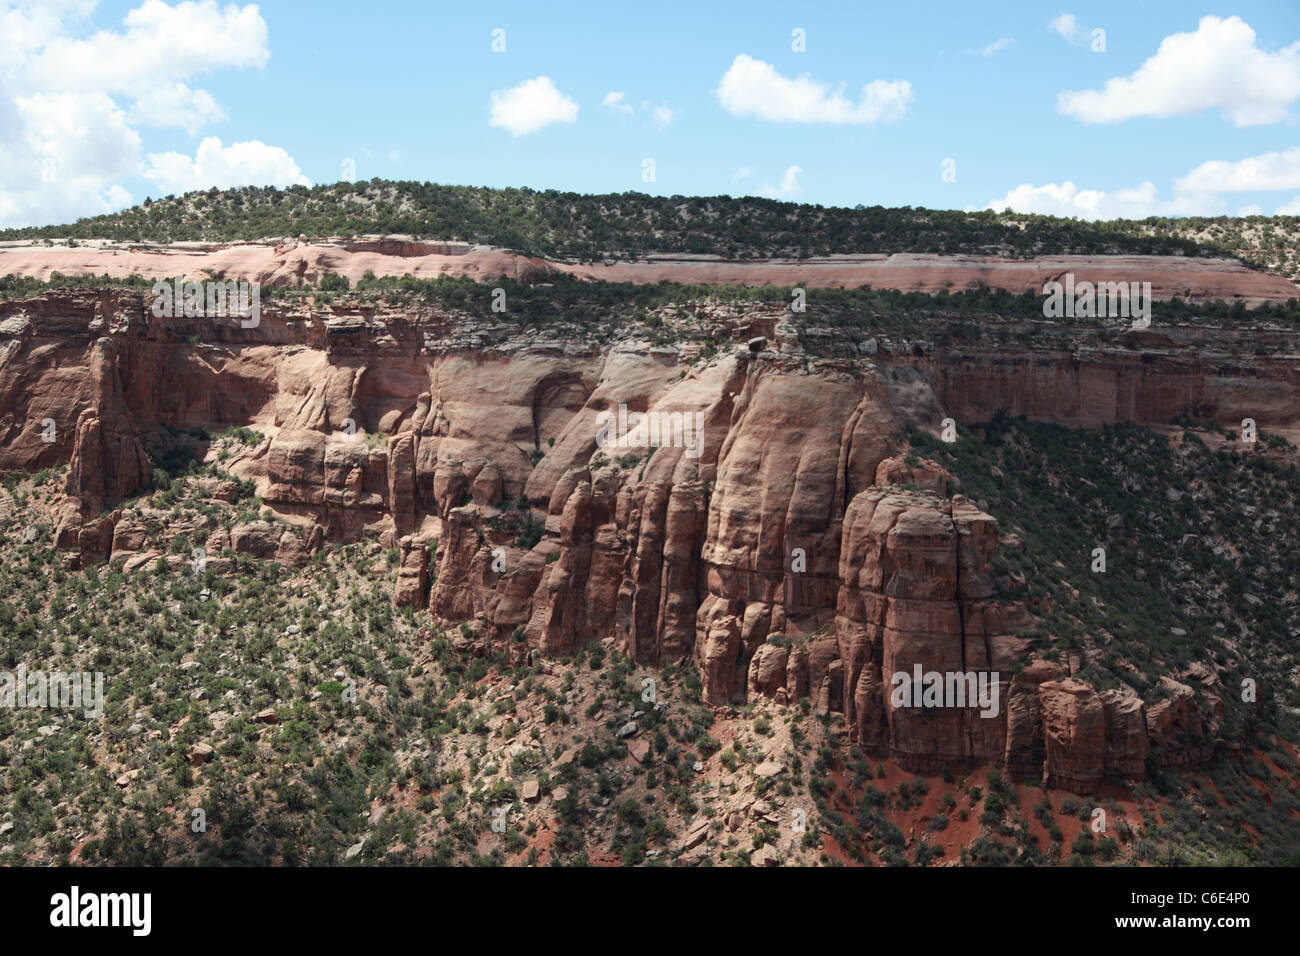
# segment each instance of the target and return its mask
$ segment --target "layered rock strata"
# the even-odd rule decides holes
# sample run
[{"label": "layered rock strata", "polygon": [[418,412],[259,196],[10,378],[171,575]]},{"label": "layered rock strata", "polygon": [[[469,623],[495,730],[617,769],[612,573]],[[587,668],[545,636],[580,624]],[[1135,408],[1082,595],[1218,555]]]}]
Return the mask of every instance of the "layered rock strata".
[{"label": "layered rock strata", "polygon": [[[717,326],[718,358],[690,363],[678,349],[622,339],[606,346],[547,340],[465,323],[435,310],[266,308],[254,330],[214,319],[155,319],[137,294],[93,291],[0,304],[0,469],[69,464],[56,541],[83,565],[121,557],[130,570],[155,560],[132,500],[151,485],[151,462],[183,446],[200,458],[225,428],[246,426],[266,438],[234,449],[224,467],[254,487],[271,514],[191,539],[216,560],[232,551],[296,564],[326,541],[376,540],[396,554],[394,599],[453,625],[465,649],[506,648],[512,656],[569,654],[604,639],[641,662],[698,667],[705,701],[718,707],[762,697],[835,716],[859,746],[917,771],[991,762],[1084,793],[1106,780],[1144,777],[1149,757],[1189,766],[1213,752],[1213,693],[1181,682],[1150,708],[1130,691],[1095,692],[1023,635],[1034,621],[1026,608],[1000,595],[989,566],[1002,541],[996,520],[962,495],[938,466],[902,455],[906,425],[937,431],[944,417],[978,421],[999,409],[1067,422],[1158,421],[1193,412],[1230,423],[1248,411],[1272,425],[1294,425],[1300,382],[1291,363],[1166,352],[1082,351],[1066,363],[1050,352],[945,349],[925,343],[813,356],[778,315]],[[924,673],[967,675],[987,698],[932,708],[898,702],[896,676]],[[652,416],[657,442],[607,442],[602,427],[638,414]]]}]

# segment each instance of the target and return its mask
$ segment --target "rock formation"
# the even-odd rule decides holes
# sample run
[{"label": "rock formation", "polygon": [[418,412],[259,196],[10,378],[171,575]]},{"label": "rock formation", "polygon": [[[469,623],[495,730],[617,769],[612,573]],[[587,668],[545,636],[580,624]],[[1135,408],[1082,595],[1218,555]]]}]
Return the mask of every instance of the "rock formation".
[{"label": "rock formation", "polygon": [[[1067,422],[1161,421],[1188,413],[1236,424],[1246,411],[1294,426],[1300,380],[1292,364],[1269,357],[1242,359],[1253,340],[1232,344],[1238,359],[1199,358],[1175,344],[1078,352],[940,348],[927,343],[845,343],[810,357],[783,316],[761,313],[717,325],[718,357],[690,364],[679,350],[620,340],[608,346],[521,336],[517,328],[477,325],[429,308],[265,306],[261,325],[249,330],[218,318],[156,319],[137,293],[63,292],[0,305],[0,470],[69,464],[56,541],[86,564],[124,556],[131,570],[158,558],[124,503],[148,488],[154,461],[186,444],[202,455],[215,435],[235,425],[253,428],[267,440],[240,449],[226,464],[234,477],[252,483],[271,514],[204,537],[214,561],[232,552],[299,564],[325,541],[375,540],[396,551],[394,600],[456,627],[458,642],[520,654],[565,655],[605,638],[642,663],[696,665],[705,701],[719,707],[762,697],[832,715],[858,746],[919,771],[992,762],[1071,790],[1092,791],[1106,778],[1140,779],[1152,754],[1167,765],[1189,765],[1213,749],[1212,693],[1173,681],[1153,706],[1126,690],[1095,692],[1023,635],[1034,622],[1028,608],[1001,595],[990,566],[1003,540],[996,519],[959,493],[951,474],[905,453],[905,426],[937,430],[942,419],[985,420],[999,409]],[[907,706],[894,699],[899,676],[920,672],[969,675],[997,705]],[[700,423],[696,443],[603,444],[600,424],[619,411]],[[53,442],[40,438],[45,419],[53,423]]]}]

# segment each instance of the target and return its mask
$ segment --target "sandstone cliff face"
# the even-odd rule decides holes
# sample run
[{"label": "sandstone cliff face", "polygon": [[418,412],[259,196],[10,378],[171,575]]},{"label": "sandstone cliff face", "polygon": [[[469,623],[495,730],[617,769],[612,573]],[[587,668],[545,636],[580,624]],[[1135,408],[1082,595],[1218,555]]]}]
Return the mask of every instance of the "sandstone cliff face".
[{"label": "sandstone cliff face", "polygon": [[429,557],[427,547],[423,541],[408,535],[400,540],[400,564],[394,589],[394,603],[399,606],[411,606],[417,609],[422,609],[428,606],[429,570]]},{"label": "sandstone cliff face", "polygon": [[1020,292],[1041,290],[1045,282],[1073,272],[1080,281],[1150,281],[1156,298],[1244,300],[1249,303],[1283,301],[1296,296],[1296,287],[1282,276],[1248,269],[1234,260],[1175,256],[1079,255],[1016,259],[993,256],[905,253],[740,261],[675,254],[596,264],[562,263],[481,247],[385,238],[374,240],[307,243],[250,242],[154,250],[110,244],[72,247],[10,244],[0,248],[0,274],[13,273],[47,279],[53,272],[169,279],[181,272],[188,278],[202,278],[209,269],[214,274],[260,281],[264,286],[291,285],[304,278],[314,281],[329,272],[346,276],[354,283],[366,274],[426,277],[452,275],[487,280],[502,276],[532,280],[560,274],[607,282],[766,285],[857,288],[863,285],[907,291],[948,291],[986,287]]},{"label": "sandstone cliff face", "polygon": [[1014,354],[989,350],[951,350],[936,357],[931,364],[937,388],[949,413],[959,422],[987,421],[997,412],[1088,428],[1123,421],[1165,423],[1181,418],[1208,418],[1235,427],[1246,417],[1283,424],[1294,423],[1300,394],[1300,370],[1284,357],[1226,355],[1218,342],[1208,349],[1181,329],[1135,338],[1133,347],[1082,351],[1046,348]]},{"label": "sandstone cliff face", "polygon": [[[861,718],[869,725],[884,719],[891,751],[910,766],[930,768],[946,763],[999,758],[1005,746],[1000,718],[979,718],[974,707],[944,708],[934,711],[894,706],[891,695],[857,693],[861,665],[870,662],[884,675],[913,675],[918,664],[923,672],[999,674],[990,664],[989,642],[979,602],[993,594],[986,563],[996,543],[996,523],[960,497],[947,502],[931,494],[874,489],[854,499],[845,523],[857,544],[842,561],[842,581],[837,628],[846,667],[846,700],[865,703],[871,710]],[[975,543],[977,534],[993,540]]]},{"label": "sandstone cliff face", "polygon": [[1044,683],[1038,689],[1043,714],[1046,755],[1044,779],[1046,785],[1086,793],[1095,792],[1099,787],[1104,771],[1104,754],[1106,747],[1106,708],[1092,688],[1081,681],[1069,679]]},{"label": "sandstone cliff face", "polygon": [[[100,337],[91,347],[88,359],[88,406],[78,414],[65,492],[67,496],[56,531],[56,541],[69,541],[74,533],[79,547],[94,561],[108,557],[112,534],[112,524],[105,528],[100,513],[107,502],[117,502],[144,489],[150,482],[150,467],[131,413],[125,402],[114,340]],[[89,526],[79,528],[83,519],[89,520]]]},{"label": "sandstone cliff face", "polygon": [[[1269,396],[1269,407],[1294,416],[1300,384],[1281,364],[1227,366],[1171,359],[1157,375],[1130,375],[1124,364],[1141,358],[1107,353],[1047,364],[1025,354],[960,361],[928,346],[844,357],[809,357],[779,317],[754,317],[728,334],[765,329],[778,349],[734,344],[713,362],[687,366],[676,351],[623,342],[607,348],[515,340],[497,350],[472,346],[487,330],[458,331],[443,314],[322,314],[266,308],[262,328],[247,330],[210,320],[156,320],[130,294],[77,293],[0,306],[0,469],[70,464],[58,542],[86,563],[123,555],[140,567],[141,530],[113,507],[149,486],[148,449],[166,448],[171,429],[252,426],[268,438],[227,463],[292,528],[264,522],[242,525],[206,543],[214,558],[227,549],[297,564],[323,542],[373,539],[398,551],[394,599],[456,626],[465,647],[505,646],[513,654],[563,655],[604,639],[646,664],[694,662],[708,703],[719,706],[764,697],[835,715],[858,745],[918,771],[992,762],[1073,790],[1093,791],[1105,777],[1139,779],[1153,750],[1171,766],[1202,759],[1211,723],[1186,684],[1149,709],[1132,693],[1095,691],[1038,654],[1027,609],[1000,597],[989,567],[1002,539],[995,519],[955,491],[951,474],[901,454],[905,424],[937,431],[942,417],[988,418],[1001,396],[1017,411],[1069,421],[1155,420],[1198,403],[1238,416],[1245,392]],[[896,677],[917,670],[981,676],[998,706],[906,707],[895,700]],[[689,443],[669,439],[657,447],[601,445],[601,424],[621,409],[699,423]],[[41,442],[40,421],[54,420],[57,440]]]}]

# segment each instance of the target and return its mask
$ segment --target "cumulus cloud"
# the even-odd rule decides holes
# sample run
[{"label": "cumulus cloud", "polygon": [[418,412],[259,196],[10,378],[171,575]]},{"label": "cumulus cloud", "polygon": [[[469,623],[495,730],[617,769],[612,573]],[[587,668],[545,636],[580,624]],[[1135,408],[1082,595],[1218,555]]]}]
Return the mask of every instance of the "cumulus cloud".
[{"label": "cumulus cloud", "polygon": [[174,152],[151,154],[145,175],[157,184],[163,193],[180,193],[210,187],[226,188],[252,184],[284,187],[292,185],[311,185],[288,153],[277,147],[269,146],[259,141],[238,142],[224,148],[218,137],[208,137],[203,140],[193,158]]},{"label": "cumulus cloud", "polygon": [[906,114],[914,97],[910,83],[902,80],[891,81],[875,80],[863,86],[857,102],[843,95],[843,87],[833,90],[826,84],[805,75],[793,79],[783,76],[770,64],[741,53],[737,56],[722,77],[715,93],[724,109],[735,116],[755,118],[771,122],[850,124],[888,123],[898,121]]},{"label": "cumulus cloud", "polygon": [[666,106],[661,105],[653,108],[652,113],[654,124],[660,128],[664,128],[671,124],[675,118],[678,111]]},{"label": "cumulus cloud", "polygon": [[1137,117],[1169,117],[1216,109],[1237,126],[1277,123],[1288,119],[1288,109],[1300,96],[1300,41],[1271,54],[1257,46],[1255,31],[1239,17],[1202,17],[1195,32],[1173,34],[1162,40],[1157,52],[1129,76],[1109,79],[1101,90],[1062,91],[1058,98],[1057,111],[1087,123],[1114,123]]},{"label": "cumulus cloud", "polygon": [[770,198],[779,199],[789,199],[802,192],[802,187],[798,181],[798,177],[802,173],[802,169],[796,165],[790,165],[785,171],[779,185],[774,187],[770,185],[763,187],[760,191],[760,195]]},{"label": "cumulus cloud", "polygon": [[32,82],[43,87],[105,92],[136,97],[199,74],[222,68],[263,67],[269,59],[268,30],[256,4],[219,8],[215,0],[187,0],[170,7],[160,0],[148,0],[125,15],[123,32],[100,31],[87,40],[55,35],[26,63],[25,73]]},{"label": "cumulus cloud", "polygon": [[1040,185],[1022,184],[1007,192],[1003,197],[990,201],[986,208],[1000,211],[1008,208],[1014,211],[1092,220],[1125,218],[1138,219],[1150,216],[1191,215],[1222,215],[1225,208],[1221,200],[1202,194],[1179,195],[1169,201],[1159,200],[1157,187],[1152,182],[1144,182],[1135,187],[1111,191],[1078,188],[1073,181]]},{"label": "cumulus cloud", "polygon": [[634,107],[625,102],[625,92],[621,91],[611,91],[607,93],[602,102],[602,106],[628,114],[634,113]]},{"label": "cumulus cloud", "polygon": [[515,137],[537,131],[552,123],[576,121],[579,109],[575,101],[559,91],[548,76],[541,76],[525,81],[514,87],[492,92],[490,99],[490,125],[506,129]]},{"label": "cumulus cloud", "polygon": [[[1080,189],[1071,181],[1043,185],[1021,184],[988,204],[985,208],[1091,219],[1140,218],[1158,215],[1224,215],[1229,210],[1220,194],[1240,192],[1290,191],[1300,189],[1300,146],[1234,161],[1215,160],[1202,163],[1174,182],[1173,198],[1161,201],[1155,184],[1146,181],[1135,187],[1113,191]],[[1300,214],[1300,195],[1277,210],[1277,215]],[[1237,215],[1258,215],[1262,208],[1254,202],[1239,208]]]},{"label": "cumulus cloud", "polygon": [[210,94],[203,90],[191,90],[185,83],[178,83],[171,86],[145,91],[136,100],[130,114],[133,122],[145,125],[183,128],[191,135],[195,135],[202,126],[227,119],[227,115]]},{"label": "cumulus cloud", "polygon": [[141,140],[122,109],[103,93],[52,92],[13,96],[0,87],[0,226],[71,220],[82,216],[108,212],[130,202],[130,195],[116,181],[130,176],[136,168]]},{"label": "cumulus cloud", "polygon": [[1087,41],[1088,31],[1080,26],[1075,15],[1068,13],[1062,13],[1049,23],[1049,28],[1055,32],[1062,38],[1073,44],[1081,44]]},{"label": "cumulus cloud", "polygon": [[[262,67],[269,59],[267,26],[255,4],[218,6],[216,0],[185,0],[172,6],[159,0],[146,0],[126,14],[117,29],[88,30],[86,20],[96,9],[95,0],[0,0],[0,227],[58,222],[110,211],[132,202],[123,182],[159,168],[142,163],[141,126],[179,128],[195,136],[202,127],[228,118],[212,94],[191,84],[195,77],[215,70]],[[193,189],[226,183],[191,180]],[[261,165],[244,163],[245,168],[256,171]],[[173,160],[163,160],[164,166],[178,168]],[[277,176],[283,163],[273,163]]]},{"label": "cumulus cloud", "polygon": [[1222,192],[1287,190],[1300,189],[1300,147],[1292,147],[1279,152],[1271,152],[1233,162],[1219,160],[1204,162],[1175,183],[1180,192]]},{"label": "cumulus cloud", "polygon": [[1014,38],[1006,37],[999,39],[985,47],[982,52],[983,56],[987,57],[999,52],[1015,42]]}]

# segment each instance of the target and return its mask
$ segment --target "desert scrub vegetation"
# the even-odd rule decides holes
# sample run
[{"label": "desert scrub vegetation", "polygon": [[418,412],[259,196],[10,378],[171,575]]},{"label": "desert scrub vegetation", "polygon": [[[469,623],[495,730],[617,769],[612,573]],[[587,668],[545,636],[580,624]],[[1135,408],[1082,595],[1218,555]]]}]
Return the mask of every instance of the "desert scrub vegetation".
[{"label": "desert scrub vegetation", "polygon": [[[1235,859],[1281,861],[1294,855],[1300,834],[1287,807],[1296,760],[1278,741],[1297,742],[1300,693],[1294,684],[1300,611],[1294,583],[1300,579],[1300,556],[1295,552],[1300,485],[1294,450],[1281,436],[1265,434],[1251,447],[1237,433],[1214,425],[1183,423],[1159,430],[1124,424],[1091,431],[1001,417],[959,431],[958,441],[949,445],[915,429],[907,434],[913,451],[938,462],[958,477],[958,490],[998,518],[1003,534],[1014,534],[1020,546],[1000,548],[992,567],[1005,599],[1026,600],[1038,618],[1036,653],[1060,660],[1078,654],[1081,677],[1100,689],[1129,685],[1151,705],[1172,693],[1164,677],[1182,680],[1201,694],[1199,682],[1184,676],[1194,667],[1214,674],[1223,708],[1219,734],[1251,751],[1277,754],[1257,767],[1271,795],[1261,798],[1259,789],[1232,785],[1241,772],[1230,760],[1219,760],[1211,774],[1228,774],[1221,792],[1232,786],[1233,798],[1211,813],[1210,823],[1177,814],[1162,832],[1179,845],[1166,851],[1187,862]],[[1154,794],[1172,798],[1183,791],[1182,777],[1164,768],[1157,752],[1148,765]],[[1269,835],[1244,851],[1240,837],[1246,825]],[[1242,701],[1246,679],[1259,689],[1256,704]],[[1105,572],[1093,572],[1094,548],[1105,550]]]},{"label": "desert scrub vegetation", "polygon": [[[502,864],[507,862],[584,863],[598,857],[655,865],[671,862],[670,845],[685,813],[694,812],[694,748],[713,721],[693,668],[649,669],[596,643],[565,660],[511,663],[504,646],[468,652],[456,643],[477,637],[469,626],[448,632],[408,608],[394,609],[378,544],[327,547],[299,569],[228,552],[221,570],[161,559],[126,573],[123,558],[82,570],[68,567],[53,548],[50,524],[9,520],[0,530],[1,669],[97,671],[104,675],[104,714],[97,719],[75,709],[5,708],[0,717],[0,862],[103,864]],[[0,502],[11,516],[38,515],[59,492],[57,472],[8,478]],[[206,475],[181,473],[172,482],[177,512],[156,517],[158,538],[202,523]],[[644,766],[630,755],[626,726],[633,721],[656,766]],[[505,806],[508,825],[500,834],[492,829],[495,812]]]},{"label": "desert scrub vegetation", "polygon": [[[263,308],[295,312],[403,311],[414,324],[451,317],[471,331],[474,347],[499,347],[522,335],[595,344],[637,339],[650,348],[679,348],[693,361],[708,362],[727,347],[727,332],[747,327],[758,314],[773,322],[789,321],[807,357],[856,354],[871,341],[929,351],[964,347],[999,347],[1073,351],[1084,341],[1106,348],[1142,349],[1144,340],[1124,323],[1104,318],[1048,319],[1043,316],[1043,297],[1031,291],[1020,294],[985,287],[948,293],[903,292],[886,289],[815,289],[808,295],[806,312],[790,313],[791,288],[774,286],[701,285],[592,282],[561,275],[541,284],[501,278],[489,284],[466,277],[375,276],[368,272],[351,290],[323,294],[319,285],[329,277],[302,276],[299,284],[263,289]],[[1159,302],[1157,326],[1240,330],[1251,337],[1241,346],[1263,356],[1287,354],[1291,348],[1289,334],[1300,329],[1300,298],[1248,307],[1242,302],[1191,302],[1176,298]],[[150,283],[142,278],[54,274],[46,282],[14,275],[0,276],[0,302],[50,293],[115,288],[140,296],[140,309],[148,309]],[[257,432],[237,425],[218,436],[254,448]],[[211,319],[196,319],[190,342],[197,346],[210,334]],[[492,311],[495,289],[503,290],[510,308],[504,313]],[[383,436],[366,435],[367,442],[383,442]],[[457,342],[455,331],[445,341]]]},{"label": "desert scrub vegetation", "polygon": [[[1022,546],[999,549],[993,568],[1007,596],[1028,600],[1039,616],[1038,636],[1048,657],[1080,653],[1085,663],[1084,677],[1103,689],[1124,682],[1154,700],[1162,674],[1180,672],[1199,661],[1211,665],[1229,689],[1248,676],[1272,690],[1253,712],[1260,727],[1295,740],[1300,696],[1286,674],[1296,664],[1294,637],[1300,630],[1300,607],[1293,589],[1300,576],[1300,557],[1290,545],[1300,532],[1297,516],[1300,476],[1284,441],[1270,434],[1251,447],[1217,429],[1172,427],[1164,432],[1125,423],[1092,431],[999,417],[988,423],[960,429],[956,443],[945,443],[915,429],[907,433],[913,450],[937,461],[958,476],[959,490],[998,518],[1003,533],[1015,533]],[[1239,731],[1245,721],[1238,693],[1226,699],[1228,728]],[[1105,572],[1093,572],[1094,548],[1105,549]]]},{"label": "desert scrub vegetation", "polygon": [[[1177,773],[1154,761],[1150,780],[1135,789],[1142,823],[1099,839],[1077,835],[1081,806],[1057,812],[1039,790],[1019,800],[1011,783],[993,771],[971,786],[953,774],[887,780],[887,768],[851,749],[835,721],[763,700],[719,714],[704,705],[694,664],[647,666],[598,641],[560,659],[542,660],[519,639],[488,643],[472,621],[444,631],[428,614],[392,607],[393,556],[375,542],[325,547],[299,569],[228,552],[220,568],[195,569],[188,555],[218,527],[277,519],[254,498],[213,499],[226,474],[195,458],[124,509],[160,557],[128,572],[122,558],[82,570],[52,547],[51,512],[65,469],[4,476],[0,497],[0,666],[103,672],[106,714],[20,708],[0,710],[0,863],[380,864],[670,864],[681,858],[683,835],[704,825],[711,836],[694,850],[697,862],[742,865],[762,854],[891,865],[1035,863],[1294,862],[1298,847],[1290,687],[1295,606],[1284,584],[1295,579],[1295,476],[1288,447],[1270,434],[1249,454],[1234,450],[1220,430],[1114,427],[1093,434],[999,417],[947,445],[914,432],[911,455],[939,460],[1022,544],[1004,551],[998,571],[1007,598],[1037,593],[1043,653],[1081,655],[1088,680],[1131,683],[1150,703],[1161,694],[1159,676],[1208,661],[1226,686],[1249,672],[1275,700],[1251,715],[1227,699],[1223,735],[1243,745],[1241,757],[1195,773]],[[532,511],[520,500],[500,515],[503,531],[524,534]],[[1108,549],[1108,574],[1090,576],[1088,562],[1098,540]],[[787,822],[792,808],[807,809],[807,828],[793,839]],[[784,769],[758,776],[775,752]]]},{"label": "desert scrub vegetation", "polygon": [[586,261],[670,252],[741,258],[892,252],[995,253],[1014,256],[1121,253],[1176,255],[1223,255],[1238,252],[1264,258],[1287,258],[1294,244],[1297,217],[1159,218],[1089,222],[1005,211],[970,212],[872,206],[828,207],[753,197],[666,197],[635,193],[589,195],[552,190],[498,189],[377,180],[310,187],[212,189],[145,200],[140,206],[59,226],[0,230],[0,239],[105,239],[148,242],[249,239],[305,236],[314,239],[384,233],[494,245],[527,254]]}]

